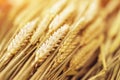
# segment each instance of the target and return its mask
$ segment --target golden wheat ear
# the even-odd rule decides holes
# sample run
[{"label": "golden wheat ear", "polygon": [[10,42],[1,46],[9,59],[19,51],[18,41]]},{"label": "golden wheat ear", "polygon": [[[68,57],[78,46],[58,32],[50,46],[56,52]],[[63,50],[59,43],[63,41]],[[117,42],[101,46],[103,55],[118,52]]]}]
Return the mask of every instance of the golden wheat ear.
[{"label": "golden wheat ear", "polygon": [[[55,32],[54,33],[52,36],[51,35],[49,39],[45,41],[46,42],[42,44],[44,45],[40,46],[40,49],[39,47],[35,53],[36,55],[35,60],[38,62],[43,62],[47,57],[48,56],[50,55],[50,51],[53,50],[54,50],[55,47],[58,47],[58,43],[62,41],[59,39],[63,39],[67,33],[69,29],[69,26],[67,25],[65,25],[63,26]],[[59,36],[58,37],[58,35],[59,35]]]},{"label": "golden wheat ear", "polygon": [[[104,37],[102,36],[101,36],[97,39],[95,39],[91,41],[91,42],[87,44],[81,49],[75,54],[77,55],[74,55],[70,62],[70,68],[73,69],[77,70],[78,69],[83,66],[83,64],[86,59],[88,59],[89,56],[91,56],[89,54],[91,54],[90,51],[95,51],[100,45],[103,41]],[[93,52],[92,52],[93,54],[95,53]],[[89,55],[88,57],[87,55],[88,55]],[[82,60],[84,59],[84,61]]]},{"label": "golden wheat ear", "polygon": [[7,50],[5,54],[6,55],[2,55],[4,56],[0,59],[0,68],[7,64],[12,57],[17,54],[17,52],[21,49],[23,48],[21,47],[24,47],[28,44],[29,40],[35,29],[37,25],[36,26],[37,20],[37,19],[34,20],[25,25],[18,33],[12,40],[9,45],[8,44]]},{"label": "golden wheat ear", "polygon": [[[64,60],[71,52],[72,51],[66,49],[69,49],[67,48],[74,49],[75,45],[80,42],[77,40],[75,40],[76,41],[78,41],[74,43],[73,41],[74,41],[74,38],[76,38],[76,37],[79,32],[81,28],[84,24],[84,18],[81,18],[75,25],[75,27],[73,24],[73,29],[70,30],[70,31],[61,45],[59,50],[54,61],[54,63],[52,67],[53,69],[59,65],[61,63],[63,62],[61,61],[65,61]],[[71,46],[73,47],[68,47]],[[72,42],[73,42],[73,43],[72,43]]]}]

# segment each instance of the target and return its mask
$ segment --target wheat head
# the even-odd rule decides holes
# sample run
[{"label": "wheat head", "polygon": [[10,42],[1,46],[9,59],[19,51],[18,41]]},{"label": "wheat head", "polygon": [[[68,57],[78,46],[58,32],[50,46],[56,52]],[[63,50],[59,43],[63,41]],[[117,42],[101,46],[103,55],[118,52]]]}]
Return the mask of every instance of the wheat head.
[{"label": "wheat head", "polygon": [[[73,27],[74,28],[70,30],[72,31],[68,34],[68,39],[67,37],[61,46],[56,56],[59,56],[55,58],[54,63],[52,67],[54,68],[59,65],[63,60],[64,62],[64,60],[67,56],[68,54],[69,56],[69,49],[67,53],[65,52],[70,45],[71,47],[71,44],[74,39],[77,35],[84,23],[84,19],[81,19],[77,22],[79,23],[75,23],[77,24]],[[76,43],[74,44],[73,42],[72,47],[69,48],[72,48],[74,49]],[[78,42],[78,41],[77,40],[77,42]]]},{"label": "wheat head", "polygon": [[7,53],[14,55],[15,55],[15,53],[19,50],[20,50],[21,47],[26,45],[26,44],[29,40],[30,37],[33,33],[35,31],[37,20],[33,20],[35,21],[32,21],[25,25],[20,31],[14,38],[10,43],[8,46],[7,51]]},{"label": "wheat head", "polygon": [[90,55],[87,53],[95,48],[96,50],[96,47],[100,46],[100,44],[101,44],[103,40],[103,36],[101,37],[100,37],[97,39],[92,40],[92,41],[85,46],[76,53],[76,55],[74,55],[70,62],[70,68],[73,69],[79,69],[84,62],[85,59],[87,55]]},{"label": "wheat head", "polygon": [[55,47],[58,47],[58,43],[62,41],[59,39],[63,39],[64,37],[67,33],[69,29],[69,26],[67,25],[65,25],[63,26],[55,32],[54,33],[53,35],[49,37],[49,39],[45,41],[42,45],[42,46],[39,47],[35,53],[36,54],[35,61],[38,62],[42,62],[50,55],[50,51],[53,50],[54,50]]}]

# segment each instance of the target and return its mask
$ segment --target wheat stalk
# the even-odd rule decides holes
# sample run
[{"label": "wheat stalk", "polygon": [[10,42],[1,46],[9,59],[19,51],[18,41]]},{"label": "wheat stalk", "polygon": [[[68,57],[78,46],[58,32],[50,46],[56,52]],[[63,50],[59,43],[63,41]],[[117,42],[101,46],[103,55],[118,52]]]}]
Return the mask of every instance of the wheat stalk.
[{"label": "wheat stalk", "polygon": [[[21,66],[25,65],[24,66],[26,65],[24,64],[28,58],[31,54],[31,52],[36,48],[32,47],[30,48],[26,47],[23,51],[20,52],[20,54],[15,56],[9,63],[8,65],[7,63],[7,65],[3,71],[1,72],[0,77],[0,78],[4,80],[4,79],[7,80],[5,79],[10,79],[14,77],[16,74],[17,72],[18,74],[19,69],[21,71],[22,70]],[[29,50],[28,51],[28,49],[29,49]],[[26,52],[26,50],[27,50],[27,51]],[[16,70],[16,68],[17,68],[17,69]],[[9,72],[8,73],[8,71],[9,71]]]},{"label": "wheat stalk", "polygon": [[[34,70],[34,66],[31,66],[32,63],[35,55],[33,53],[29,59],[28,57],[28,60],[26,62],[17,74],[13,79],[14,80],[21,79],[19,80],[23,79],[21,80],[27,80],[25,79],[29,77],[31,73],[29,72],[32,71],[33,68]],[[23,73],[24,73],[24,74],[23,75]],[[29,71],[29,70],[30,70],[30,71]]]},{"label": "wheat stalk", "polygon": [[34,31],[36,27],[37,19],[34,20],[30,22],[21,29],[18,33],[13,39],[10,43],[7,48],[7,50],[5,54],[2,58],[0,62],[0,67],[4,65],[5,63],[6,65],[6,61],[8,61],[10,59],[15,55],[16,55],[16,54],[22,47],[26,46],[29,41],[30,38]]},{"label": "wheat stalk", "polygon": [[118,72],[120,69],[120,64],[118,64],[120,63],[116,64],[114,69],[113,74],[111,78],[111,80],[115,80]]},{"label": "wheat stalk", "polygon": [[119,31],[120,33],[120,28],[119,24],[120,26],[119,20],[120,22],[120,11],[119,11],[115,20],[112,24],[108,32],[108,37],[111,39],[116,36]]},{"label": "wheat stalk", "polygon": [[106,55],[107,53],[108,55],[108,50],[110,47],[110,41],[107,41],[107,42],[101,45],[100,48],[100,53],[99,58],[102,62],[104,71],[105,70],[107,70]]},{"label": "wheat stalk", "polygon": [[[59,39],[63,39],[67,32],[68,32],[69,28],[69,26],[67,25],[65,25],[59,29],[51,36],[50,37],[48,40],[46,40],[44,44],[41,44],[43,45],[39,47],[35,53],[36,54],[35,61],[39,62],[43,62],[47,57],[48,56],[50,55],[50,51],[53,50],[54,50],[55,47],[58,47],[58,44],[56,44],[62,41]],[[59,36],[58,37],[58,35],[59,35]]]},{"label": "wheat stalk", "polygon": [[[71,58],[74,54],[79,48],[81,45],[79,43],[74,50],[73,50],[71,54],[67,56],[65,60],[57,67],[53,70],[52,71],[50,70],[47,75],[47,77],[54,79],[55,79],[60,75],[58,74],[62,74],[61,73],[66,66],[66,65]],[[52,65],[53,65],[53,64],[52,63]]]},{"label": "wheat stalk", "polygon": [[[108,52],[111,54],[120,46],[120,32],[116,35],[116,38],[114,39],[113,43],[111,44],[110,51]],[[120,30],[119,30],[120,31]]]}]

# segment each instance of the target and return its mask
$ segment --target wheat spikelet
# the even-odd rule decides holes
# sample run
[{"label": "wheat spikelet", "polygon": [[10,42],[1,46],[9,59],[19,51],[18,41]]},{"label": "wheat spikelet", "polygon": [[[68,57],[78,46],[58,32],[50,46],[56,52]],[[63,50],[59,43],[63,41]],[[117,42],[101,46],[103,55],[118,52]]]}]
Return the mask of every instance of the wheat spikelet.
[{"label": "wheat spikelet", "polygon": [[29,42],[29,39],[30,37],[33,33],[36,27],[37,19],[34,20],[30,22],[21,29],[18,33],[13,39],[10,43],[7,48],[6,54],[1,58],[0,66],[2,66],[8,62],[5,61],[7,61],[13,57],[15,55],[16,55],[17,52]]},{"label": "wheat spikelet", "polygon": [[[35,55],[33,53],[30,58],[29,57],[25,64],[23,65],[23,67],[20,69],[20,71],[17,73],[17,75],[13,78],[13,80],[17,80],[17,79],[20,79],[21,80],[22,79],[22,80],[26,80],[27,78],[30,77],[31,71],[32,71],[32,69],[34,69],[35,66],[34,66],[34,64],[31,63],[32,63]],[[32,64],[32,65],[31,65]],[[24,73],[24,74],[23,74]]]},{"label": "wheat spikelet", "polygon": [[[100,79],[105,80],[103,76],[103,79],[101,78],[100,77],[106,74],[104,73],[106,72],[102,71],[100,72],[94,76],[90,77],[89,80],[95,80]],[[84,80],[84,79],[83,78],[83,80]]]},{"label": "wheat spikelet", "polygon": [[119,80],[120,78],[120,70],[119,68],[118,73],[116,79],[117,80]]},{"label": "wheat spikelet", "polygon": [[48,13],[39,25],[36,31],[33,35],[30,41],[33,45],[34,43],[35,45],[36,41],[38,41],[38,40],[42,35],[43,33],[47,28],[51,21],[56,15],[57,14],[63,9],[67,2],[67,0],[60,0],[59,2],[52,6],[52,7],[49,11]]},{"label": "wheat spikelet", "polygon": [[[68,31],[69,27],[68,25],[65,25],[59,29],[51,36],[50,37],[49,39],[45,41],[45,43],[41,46],[40,47],[35,53],[36,54],[35,61],[38,62],[42,62],[46,59],[49,54],[50,56],[50,51],[55,49],[53,48],[58,46],[57,42],[58,43],[61,42],[60,39],[64,38],[64,37]],[[58,37],[58,35],[59,35],[59,36]]]}]

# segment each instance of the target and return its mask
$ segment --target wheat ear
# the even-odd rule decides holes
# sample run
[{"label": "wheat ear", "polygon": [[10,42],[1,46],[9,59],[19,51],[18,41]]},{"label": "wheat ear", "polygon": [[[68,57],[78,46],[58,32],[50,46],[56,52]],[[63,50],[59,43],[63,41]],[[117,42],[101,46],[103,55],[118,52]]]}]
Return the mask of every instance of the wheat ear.
[{"label": "wheat ear", "polygon": [[36,27],[37,19],[34,20],[30,22],[21,29],[18,33],[13,39],[8,46],[7,50],[5,54],[2,58],[0,63],[0,67],[5,64],[7,63],[5,62],[9,60],[15,55],[16,55],[17,52],[29,42],[29,39],[33,33]]},{"label": "wheat ear", "polygon": [[[42,1],[39,2],[42,3],[40,6],[38,2],[34,7],[31,8],[33,9],[29,10],[29,12],[27,13],[30,13],[26,15],[28,16],[22,18],[22,22],[25,23],[29,21],[35,17],[36,16],[40,16],[41,14],[42,9],[43,10],[43,6],[45,10],[46,6],[47,5],[48,5],[46,2]],[[34,10],[35,11],[30,12],[32,11],[30,10]],[[36,7],[37,7],[37,8],[36,9]],[[43,11],[43,12],[44,12],[45,11]]]},{"label": "wheat ear", "polygon": [[36,55],[35,60],[36,62],[40,62],[40,63],[44,61],[47,57],[48,56],[50,55],[50,51],[54,50],[55,47],[58,47],[58,43],[62,42],[61,41],[60,39],[63,39],[64,37],[67,33],[69,29],[69,26],[67,25],[65,25],[59,29],[55,32],[54,33],[52,36],[51,35],[49,39],[44,42],[46,43],[41,44],[43,45],[39,47],[35,53]]},{"label": "wheat ear", "polygon": [[[26,17],[32,13],[36,11],[32,11],[32,10],[35,10],[36,7],[39,4],[35,1],[34,2],[30,2],[30,5],[26,6],[27,7],[22,9],[22,11],[21,12],[20,11],[18,15],[15,17],[15,20],[14,20],[14,25],[19,25],[20,24],[20,26],[24,24],[20,24],[20,23],[22,20],[25,20]],[[26,5],[28,3],[28,1],[26,1]],[[42,0],[39,1],[42,2]],[[34,8],[33,6],[35,6]],[[25,3],[24,4],[25,4]],[[32,3],[32,4],[31,3]],[[41,6],[41,5],[40,6]],[[37,9],[38,9],[38,8]],[[32,12],[31,11],[32,11]],[[29,13],[29,14],[28,14]]]},{"label": "wheat ear", "polygon": [[[63,60],[64,62],[64,60],[67,56],[68,54],[69,56],[69,50],[66,54],[65,50],[66,51],[68,47],[71,48],[68,46],[71,46],[71,44],[74,39],[77,35],[84,23],[84,18],[81,18],[75,25],[73,28],[72,30],[71,28],[70,34],[69,32],[68,36],[63,43],[60,48],[56,56],[59,56],[55,58],[54,63],[52,67],[53,68],[57,67]],[[72,49],[74,45],[74,48],[76,43],[74,44],[73,42],[72,46],[73,44]]]},{"label": "wheat ear", "polygon": [[[88,22],[94,19],[95,19],[98,14],[98,12],[100,9],[100,1],[99,0],[95,1],[97,0],[92,0],[92,1],[85,14],[85,15],[87,18],[87,20]],[[92,16],[89,16],[90,15]]]},{"label": "wheat ear", "polygon": [[[82,37],[82,38],[81,42],[85,44],[86,44],[99,35],[105,30],[104,28],[104,24],[105,23],[101,24],[102,22],[102,18],[97,18],[99,19],[95,19],[97,20],[87,28],[84,30],[82,34],[83,34]],[[92,36],[89,35],[90,33],[91,35]]]},{"label": "wheat ear", "polygon": [[53,32],[57,30],[65,21],[67,19],[74,13],[75,9],[75,5],[73,4],[69,5],[61,12],[61,13],[56,16],[50,24],[49,27],[49,32]]},{"label": "wheat ear", "polygon": [[45,17],[39,25],[32,37],[30,41],[32,44],[35,44],[39,39],[42,35],[43,33],[47,28],[53,18],[63,9],[67,2],[67,0],[61,0],[58,2],[54,5],[53,5]]},{"label": "wheat ear", "polygon": [[[57,55],[55,58],[54,63],[52,67],[53,70],[55,67],[56,67],[66,59],[68,55],[72,54],[71,53],[76,47],[79,43],[80,41],[80,36],[79,36],[74,40],[73,40],[69,47],[68,46],[67,50],[64,51],[61,55]],[[58,54],[59,54],[59,53],[58,52]]]},{"label": "wheat ear", "polygon": [[25,28],[24,26],[20,31],[11,42],[8,46],[7,51],[9,53],[13,54],[14,55],[22,46],[26,45],[26,44],[29,40],[30,37],[33,33],[34,32],[37,25],[36,26],[37,20],[36,18],[35,20],[30,22],[26,25],[25,24]]},{"label": "wheat ear", "polygon": [[103,36],[101,37],[99,37],[99,38],[92,41],[84,47],[77,52],[76,55],[74,55],[70,62],[70,68],[73,69],[79,69],[82,65],[83,64],[85,59],[88,54],[89,56],[88,52],[92,51],[90,50],[95,50],[93,48],[97,49],[95,48],[97,47],[101,44],[103,40]]}]

